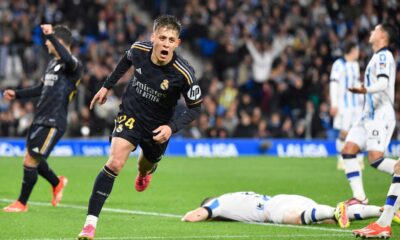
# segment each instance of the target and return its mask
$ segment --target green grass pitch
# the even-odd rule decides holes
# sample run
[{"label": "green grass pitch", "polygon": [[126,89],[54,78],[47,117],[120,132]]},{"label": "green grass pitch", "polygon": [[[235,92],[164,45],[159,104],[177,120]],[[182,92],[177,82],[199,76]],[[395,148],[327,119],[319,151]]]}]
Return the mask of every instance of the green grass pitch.
[{"label": "green grass pitch", "polygon": [[[204,197],[237,191],[253,191],[270,195],[284,193],[305,195],[321,203],[333,205],[350,197],[350,189],[343,172],[336,170],[336,158],[284,158],[262,157],[218,158],[200,158],[166,157],[162,160],[149,188],[145,192],[139,193],[134,190],[134,181],[136,174],[136,158],[131,157],[116,181],[112,193],[105,205],[105,210],[101,213],[95,239],[310,239],[354,239],[350,230],[366,226],[371,220],[352,222],[350,229],[343,230],[334,225],[324,224],[308,226],[277,226],[265,224],[260,225],[229,222],[182,223],[180,218],[184,213],[196,207]],[[32,240],[53,239],[75,239],[81,228],[85,218],[87,205],[94,180],[107,158],[103,157],[73,157],[69,158],[53,157],[48,161],[57,174],[68,176],[69,180],[62,203],[56,208],[50,206],[51,196],[50,185],[40,177],[30,198],[29,212],[25,213],[8,213],[0,212],[0,239],[28,239]],[[0,157],[0,206],[3,207],[18,197],[22,178],[22,158]],[[383,205],[392,177],[367,166],[363,173],[366,191],[371,204]],[[393,239],[399,239],[400,226],[392,223]]]}]

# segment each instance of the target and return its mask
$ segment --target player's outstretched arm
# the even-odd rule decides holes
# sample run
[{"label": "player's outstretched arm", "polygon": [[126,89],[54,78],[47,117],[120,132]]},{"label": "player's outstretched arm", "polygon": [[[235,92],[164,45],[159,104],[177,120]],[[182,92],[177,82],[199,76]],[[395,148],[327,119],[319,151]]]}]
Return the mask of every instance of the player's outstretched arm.
[{"label": "player's outstretched arm", "polygon": [[107,101],[107,97],[108,89],[104,87],[102,87],[96,94],[93,98],[90,104],[90,110],[93,109],[94,106],[97,101],[100,105],[101,105],[105,103]]},{"label": "player's outstretched arm", "polygon": [[48,40],[52,43],[54,47],[61,59],[65,64],[67,69],[72,70],[73,70],[78,66],[78,62],[72,57],[71,53],[67,50],[65,46],[64,46],[58,41],[54,35],[54,31],[52,25],[50,24],[43,24],[41,25],[42,31],[46,36]]},{"label": "player's outstretched arm", "polygon": [[23,89],[16,90],[8,89],[4,91],[3,96],[4,96],[6,100],[10,100],[24,98],[28,98],[37,97],[41,95],[41,92],[43,87],[43,83],[40,84],[32,87],[31,88]]},{"label": "player's outstretched arm", "polygon": [[198,208],[185,214],[185,215],[181,220],[185,222],[197,222],[206,220],[208,217],[208,212],[205,208],[201,207],[199,208]]}]

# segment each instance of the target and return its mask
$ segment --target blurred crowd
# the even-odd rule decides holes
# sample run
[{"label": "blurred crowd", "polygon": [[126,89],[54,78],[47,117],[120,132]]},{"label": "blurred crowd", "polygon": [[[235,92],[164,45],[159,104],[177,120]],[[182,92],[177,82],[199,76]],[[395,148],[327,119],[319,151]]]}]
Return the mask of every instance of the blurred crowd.
[{"label": "blurred crowd", "polygon": [[[184,137],[197,138],[207,137],[212,138],[239,137],[244,138],[321,138],[334,139],[337,133],[332,127],[332,119],[329,113],[329,75],[333,61],[343,55],[342,48],[346,41],[356,41],[361,48],[360,63],[362,75],[372,53],[368,40],[370,30],[377,24],[384,21],[400,26],[400,4],[395,0],[342,0],[313,0],[288,1],[280,0],[198,0],[184,1],[174,0],[158,1],[98,0],[94,1],[72,0],[65,1],[57,0],[16,0],[12,1],[0,0],[0,88],[24,88],[37,84],[49,59],[39,25],[43,23],[64,24],[72,28],[74,39],[73,52],[84,64],[85,70],[77,97],[70,107],[68,137],[108,136],[114,125],[113,118],[117,112],[122,92],[132,73],[127,74],[110,93],[106,105],[89,111],[88,106],[91,99],[124,52],[136,40],[148,40],[152,29],[152,22],[146,22],[135,14],[133,8],[138,6],[146,11],[150,18],[166,13],[178,16],[183,26],[181,47],[189,49],[191,53],[201,59],[202,71],[196,73],[204,96],[202,115],[187,128],[177,134]],[[32,119],[36,101],[15,101],[10,103],[0,99],[0,136],[24,136]],[[181,111],[184,103],[180,102],[176,112]],[[400,59],[398,54],[396,60],[400,68]],[[400,93],[396,91],[396,99],[400,99]],[[400,81],[399,70],[397,80]]]}]

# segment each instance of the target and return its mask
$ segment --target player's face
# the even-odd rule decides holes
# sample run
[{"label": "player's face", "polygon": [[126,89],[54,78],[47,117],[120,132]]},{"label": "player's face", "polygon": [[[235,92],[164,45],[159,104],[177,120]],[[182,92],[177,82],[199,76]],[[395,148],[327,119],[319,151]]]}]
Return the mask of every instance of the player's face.
[{"label": "player's face", "polygon": [[381,27],[381,25],[377,25],[371,32],[369,40],[369,43],[373,44],[380,38],[384,37],[385,32],[383,30]]},{"label": "player's face", "polygon": [[151,35],[151,40],[153,44],[153,50],[151,58],[154,63],[158,65],[164,65],[166,64],[172,59],[174,50],[179,46],[180,42],[179,35],[178,37],[178,32],[175,30],[164,27],[160,28],[159,28]]},{"label": "player's face", "polygon": [[360,52],[358,47],[354,47],[351,51],[351,56],[354,62],[356,60],[359,58],[359,54]]}]

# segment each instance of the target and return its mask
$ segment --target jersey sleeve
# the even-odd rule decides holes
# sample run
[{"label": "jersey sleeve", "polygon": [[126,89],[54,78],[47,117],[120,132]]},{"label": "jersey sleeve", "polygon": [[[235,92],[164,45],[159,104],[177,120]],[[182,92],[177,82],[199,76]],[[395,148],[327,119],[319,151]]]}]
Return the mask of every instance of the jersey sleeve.
[{"label": "jersey sleeve", "polygon": [[202,100],[202,95],[200,87],[195,77],[194,71],[191,67],[185,66],[182,64],[178,62],[174,63],[176,64],[178,71],[182,73],[184,80],[184,86],[183,86],[181,94],[184,96],[186,104],[188,108],[192,108],[200,106],[203,99]]},{"label": "jersey sleeve", "polygon": [[330,75],[330,79],[331,83],[333,81],[339,82],[341,80],[343,72],[343,66],[338,60],[336,61],[335,61],[332,67],[331,73]]},{"label": "jersey sleeve", "polygon": [[218,199],[218,198],[211,201],[204,205],[203,206],[208,212],[209,213],[208,220],[209,218],[224,217],[222,216],[221,215],[221,209],[220,202]]},{"label": "jersey sleeve", "polygon": [[141,52],[150,52],[152,48],[152,46],[150,42],[143,42],[137,41],[131,45],[131,48],[126,52],[127,58],[130,61],[134,64],[135,63],[134,58],[135,60],[135,56]]},{"label": "jersey sleeve", "polygon": [[47,35],[47,37],[52,44],[59,55],[61,59],[65,64],[67,72],[68,71],[75,71],[79,66],[79,61],[73,56],[71,54],[56,38],[53,33],[49,35]]},{"label": "jersey sleeve", "polygon": [[389,79],[390,71],[390,61],[392,58],[389,51],[379,52],[375,62],[376,76],[377,78],[382,77]]},{"label": "jersey sleeve", "polygon": [[332,68],[330,77],[330,81],[329,86],[330,94],[331,106],[333,107],[337,107],[338,103],[338,96],[339,82],[342,77],[343,70],[342,65],[339,61],[338,59],[333,65]]}]

